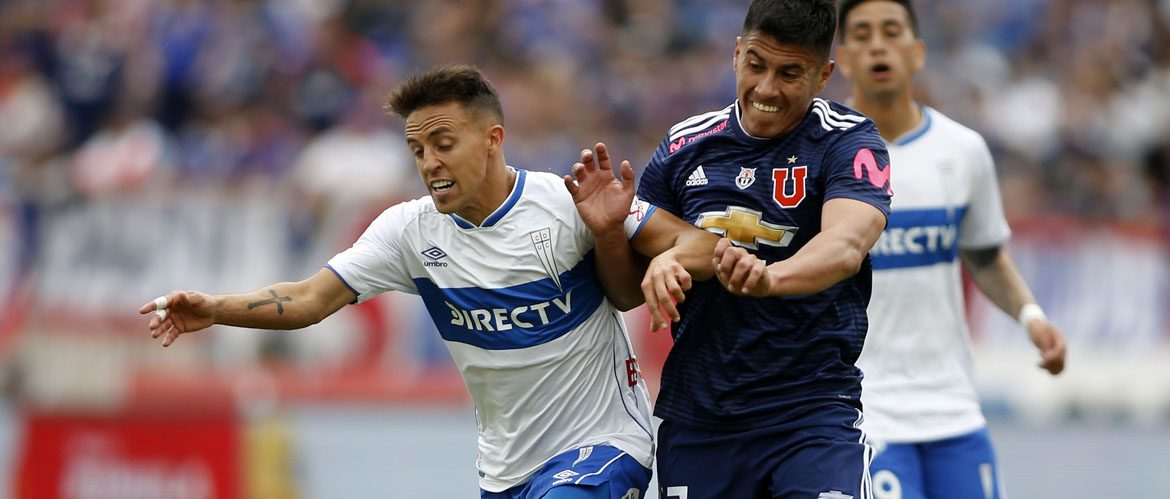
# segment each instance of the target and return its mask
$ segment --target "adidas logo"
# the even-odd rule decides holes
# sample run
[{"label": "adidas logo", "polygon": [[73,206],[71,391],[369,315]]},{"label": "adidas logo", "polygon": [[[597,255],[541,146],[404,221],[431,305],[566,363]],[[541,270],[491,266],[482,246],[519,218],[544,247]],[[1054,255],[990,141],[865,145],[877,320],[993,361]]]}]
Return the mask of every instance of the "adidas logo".
[{"label": "adidas logo", "polygon": [[708,179],[705,175],[702,164],[694,170],[688,178],[685,183],[686,186],[700,186],[708,184]]}]

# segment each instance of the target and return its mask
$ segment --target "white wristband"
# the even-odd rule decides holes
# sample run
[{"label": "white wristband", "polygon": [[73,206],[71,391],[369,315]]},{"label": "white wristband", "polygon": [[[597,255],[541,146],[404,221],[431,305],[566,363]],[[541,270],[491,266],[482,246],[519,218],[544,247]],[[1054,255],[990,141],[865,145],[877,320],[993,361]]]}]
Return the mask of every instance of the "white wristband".
[{"label": "white wristband", "polygon": [[1017,320],[1020,325],[1026,328],[1032,321],[1040,319],[1046,320],[1047,318],[1041,307],[1035,303],[1029,303],[1020,308]]}]

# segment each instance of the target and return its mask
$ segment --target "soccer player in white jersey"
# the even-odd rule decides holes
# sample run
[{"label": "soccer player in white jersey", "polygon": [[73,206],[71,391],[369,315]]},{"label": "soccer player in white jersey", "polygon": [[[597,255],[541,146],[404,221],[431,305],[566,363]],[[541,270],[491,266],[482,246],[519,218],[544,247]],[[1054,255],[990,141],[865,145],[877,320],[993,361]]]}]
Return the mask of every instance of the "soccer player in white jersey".
[{"label": "soccer player in white jersey", "polygon": [[873,294],[868,310],[870,326],[858,365],[864,372],[862,398],[866,432],[880,448],[871,467],[875,498],[987,499],[1003,497],[998,470],[971,376],[969,338],[964,313],[959,258],[965,263],[979,289],[1003,311],[1017,318],[1041,354],[1040,366],[1055,376],[1064,368],[1066,348],[1062,333],[1047,320],[1003,247],[1011,233],[1004,217],[992,158],[982,136],[913,99],[912,77],[925,63],[925,46],[917,33],[916,14],[909,0],[845,0],[840,4],[838,61],[844,74],[852,80],[852,106],[872,119],[890,149],[893,197],[889,224],[871,252],[873,260]]},{"label": "soccer player in white jersey", "polygon": [[[633,172],[628,162],[621,164],[621,181],[615,179],[604,144],[583,152],[571,178],[514,168],[505,163],[503,116],[497,92],[476,68],[454,64],[435,68],[410,78],[390,95],[387,106],[405,119],[405,137],[430,196],[392,206],[380,215],[352,247],[333,257],[319,273],[301,282],[274,284],[248,294],[214,295],[178,290],[144,305],[139,312],[151,315],[149,331],[167,347],[179,336],[217,324],[266,329],[296,329],[318,322],[344,306],[392,289],[421,295],[473,398],[478,424],[478,457],[481,497],[496,499],[638,498],[645,494],[651,472],[653,442],[648,399],[619,310],[605,296],[612,286],[595,275],[594,249],[617,244],[654,258],[643,288],[658,291],[668,310],[674,307],[667,292],[690,286],[688,270],[701,278],[710,275],[710,257],[718,238],[634,198]],[[624,297],[614,288],[619,307],[629,308],[641,301],[642,295]]]}]

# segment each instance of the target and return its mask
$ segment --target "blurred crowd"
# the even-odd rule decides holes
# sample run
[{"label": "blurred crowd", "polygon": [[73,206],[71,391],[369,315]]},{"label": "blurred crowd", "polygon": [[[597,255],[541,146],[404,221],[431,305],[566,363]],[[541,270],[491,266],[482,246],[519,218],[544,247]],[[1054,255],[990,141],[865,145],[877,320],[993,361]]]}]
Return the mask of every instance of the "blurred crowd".
[{"label": "blurred crowd", "polygon": [[[443,62],[477,63],[501,90],[508,128],[507,158],[516,167],[565,173],[580,149],[602,139],[620,156],[643,165],[670,125],[692,114],[723,107],[735,97],[730,57],[746,9],[745,0],[402,0],[1,0],[0,5],[0,196],[17,204],[40,207],[149,190],[206,187],[228,191],[247,185],[299,193],[308,225],[319,212],[424,195],[401,137],[401,122],[384,113],[384,94],[412,70]],[[919,0],[921,32],[928,45],[928,64],[920,80],[923,101],[984,133],[996,156],[1009,215],[1061,214],[1166,226],[1170,217],[1170,0]],[[848,97],[848,82],[838,73],[826,94],[839,100]]]}]

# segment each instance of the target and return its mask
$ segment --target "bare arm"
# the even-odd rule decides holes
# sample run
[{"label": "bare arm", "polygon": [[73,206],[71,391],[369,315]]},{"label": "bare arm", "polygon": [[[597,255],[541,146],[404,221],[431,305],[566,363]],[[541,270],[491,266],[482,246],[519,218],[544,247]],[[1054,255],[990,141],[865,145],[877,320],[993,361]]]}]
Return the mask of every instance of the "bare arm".
[{"label": "bare arm", "polygon": [[632,309],[642,303],[639,281],[644,269],[635,256],[625,233],[624,224],[634,198],[634,175],[632,167],[628,161],[623,161],[620,166],[620,180],[615,178],[608,150],[602,142],[595,145],[596,153],[588,149],[582,151],[580,161],[572,166],[572,175],[564,177],[565,186],[573,197],[578,213],[592,232],[595,240],[596,276],[604,289],[607,299],[618,309],[624,311]]},{"label": "bare arm", "polygon": [[169,346],[179,335],[204,329],[214,324],[253,328],[286,330],[302,328],[317,323],[353,300],[355,296],[335,274],[326,268],[311,277],[295,283],[277,283],[246,294],[210,295],[193,291],[176,291],[165,295],[165,307],[159,308],[155,300],[140,307],[139,314],[152,314],[148,327],[153,339],[163,335],[163,346]]},{"label": "bare arm", "polygon": [[[993,248],[979,249],[961,249],[960,254],[978,288],[999,308],[1010,316],[1017,317],[1024,306],[1036,302],[1027,284],[1019,273],[1007,252],[998,246]],[[1062,333],[1051,323],[1045,319],[1037,319],[1029,322],[1025,326],[1031,340],[1041,353],[1041,366],[1054,376],[1063,370],[1067,347]]]},{"label": "bare arm", "polygon": [[838,198],[827,201],[822,208],[822,230],[790,258],[767,265],[744,249],[732,246],[729,241],[720,241],[715,251],[716,276],[733,293],[757,296],[787,296],[811,294],[824,290],[857,273],[865,256],[877,240],[886,224],[885,216],[879,209],[865,202],[846,198]]},{"label": "bare arm", "polygon": [[685,294],[692,286],[692,279],[705,280],[715,274],[711,256],[720,238],[683,221],[666,210],[659,209],[654,212],[633,241],[634,250],[643,255],[653,257],[645,271],[633,277],[641,279],[640,289],[651,316],[653,330],[657,331],[666,327],[666,317],[675,322],[681,319],[676,304],[685,301]]}]

